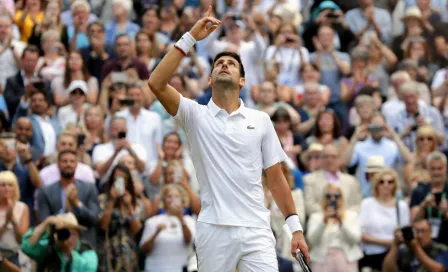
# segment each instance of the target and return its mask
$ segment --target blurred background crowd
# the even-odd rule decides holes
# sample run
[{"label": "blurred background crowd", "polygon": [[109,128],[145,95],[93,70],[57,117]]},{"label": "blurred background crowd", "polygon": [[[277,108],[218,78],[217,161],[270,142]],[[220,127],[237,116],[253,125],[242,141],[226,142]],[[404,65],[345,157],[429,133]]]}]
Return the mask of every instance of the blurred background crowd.
[{"label": "blurred background crowd", "polygon": [[[200,209],[200,190],[185,133],[154,97],[145,81],[174,43],[199,20],[210,4],[223,25],[208,38],[197,43],[184,59],[169,83],[186,97],[206,106],[212,96],[208,81],[213,57],[223,49],[240,53],[246,72],[246,84],[240,92],[245,105],[268,113],[288,158],[283,166],[309,245],[313,271],[448,271],[448,202],[447,163],[448,145],[448,0],[442,0],[42,0],[0,0],[0,271],[139,271],[172,272],[197,270],[194,251],[195,221]],[[271,211],[272,229],[275,235],[280,272],[299,271],[290,254],[290,244],[282,230],[284,219],[269,191],[265,189],[265,207]]]}]

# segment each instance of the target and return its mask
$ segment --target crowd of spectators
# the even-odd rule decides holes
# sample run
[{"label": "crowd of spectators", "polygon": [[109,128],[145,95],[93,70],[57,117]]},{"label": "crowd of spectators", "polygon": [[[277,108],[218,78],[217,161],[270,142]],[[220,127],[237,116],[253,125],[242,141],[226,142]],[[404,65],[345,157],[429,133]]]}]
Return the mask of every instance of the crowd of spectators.
[{"label": "crowd of spectators", "polygon": [[[288,181],[310,250],[312,271],[448,271],[448,190],[447,167],[448,139],[448,0],[59,0],[0,0],[0,271],[138,271],[175,272],[197,270],[194,243],[196,218],[200,211],[200,188],[186,135],[151,92],[145,81],[173,44],[201,18],[210,4],[223,25],[190,51],[169,83],[182,95],[206,107],[212,97],[208,81],[214,56],[225,50],[239,53],[246,72],[246,83],[239,94],[245,106],[268,113],[288,158],[281,166]],[[288,237],[282,230],[284,219],[269,191],[265,190],[266,209],[270,209],[280,272],[300,271],[291,255]]]}]

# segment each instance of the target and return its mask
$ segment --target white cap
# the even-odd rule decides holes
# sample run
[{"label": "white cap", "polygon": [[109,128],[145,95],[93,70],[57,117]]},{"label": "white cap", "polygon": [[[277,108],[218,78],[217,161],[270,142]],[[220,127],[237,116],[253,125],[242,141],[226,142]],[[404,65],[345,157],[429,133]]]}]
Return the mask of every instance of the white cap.
[{"label": "white cap", "polygon": [[72,81],[66,91],[68,92],[66,93],[70,93],[77,89],[80,89],[86,96],[88,92],[88,87],[86,82],[82,80],[75,80],[73,81]]}]

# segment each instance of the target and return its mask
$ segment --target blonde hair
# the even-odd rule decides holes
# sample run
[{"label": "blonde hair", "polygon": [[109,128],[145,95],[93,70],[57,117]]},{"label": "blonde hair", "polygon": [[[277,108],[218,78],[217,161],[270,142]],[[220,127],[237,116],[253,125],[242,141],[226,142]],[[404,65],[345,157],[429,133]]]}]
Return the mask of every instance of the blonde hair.
[{"label": "blonde hair", "polygon": [[[431,126],[430,125],[427,125],[419,127],[416,133],[416,139],[418,142],[418,138],[424,136],[428,136],[432,138],[433,140],[433,146],[431,152],[436,151],[437,149],[437,140],[438,138],[436,130]],[[417,141],[416,148],[416,153],[418,154],[421,152],[420,147],[420,146]]]},{"label": "blonde hair", "polygon": [[381,181],[384,176],[389,175],[393,177],[394,181],[394,184],[395,186],[392,194],[394,197],[399,186],[398,177],[396,171],[391,168],[386,168],[380,171],[375,174],[372,180],[372,194],[376,199],[378,196],[378,192],[377,188]]},{"label": "blonde hair", "polygon": [[14,188],[16,193],[15,194],[13,197],[13,201],[15,202],[19,201],[20,197],[20,190],[17,177],[16,176],[13,172],[8,170],[9,171],[4,171],[0,172],[0,183],[5,183],[13,185]]},{"label": "blonde hair", "polygon": [[185,191],[183,187],[177,184],[167,184],[162,186],[160,193],[160,200],[159,208],[164,209],[164,200],[166,196],[169,192],[173,190],[177,190],[180,194],[181,195],[182,203],[184,207],[190,207],[190,199],[188,195]]},{"label": "blonde hair", "polygon": [[[85,110],[84,115],[84,121],[81,126],[82,126],[82,130],[87,134],[90,134],[90,132],[87,127],[87,121],[86,119],[88,114],[93,110],[98,110],[101,116],[101,119],[104,120],[104,112],[100,105],[89,105],[89,107]],[[105,133],[104,122],[103,120],[102,125],[100,132],[99,138],[101,145],[103,142],[104,144],[106,140]]]},{"label": "blonde hair", "polygon": [[324,213],[328,206],[328,200],[326,197],[326,193],[327,195],[329,191],[333,189],[337,191],[340,196],[338,200],[337,198],[338,206],[338,212],[340,216],[341,219],[343,219],[345,215],[345,208],[344,197],[340,186],[336,184],[328,184],[323,190],[321,202],[322,210]]}]

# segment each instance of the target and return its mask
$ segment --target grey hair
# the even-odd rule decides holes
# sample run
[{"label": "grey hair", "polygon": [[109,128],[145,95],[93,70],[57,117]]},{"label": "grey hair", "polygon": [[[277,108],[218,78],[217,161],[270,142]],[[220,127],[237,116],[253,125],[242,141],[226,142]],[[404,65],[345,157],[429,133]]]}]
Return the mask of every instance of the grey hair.
[{"label": "grey hair", "polygon": [[126,118],[121,116],[115,115],[113,115],[110,121],[110,125],[111,124],[115,121],[120,120],[124,121],[126,124],[127,122]]},{"label": "grey hair", "polygon": [[357,108],[362,104],[366,103],[369,104],[373,109],[374,107],[374,101],[372,97],[368,95],[358,95],[355,100],[354,103],[355,103],[355,107]]},{"label": "grey hair", "polygon": [[4,13],[0,13],[0,18],[7,18],[10,22],[12,26],[13,20],[12,15],[6,12]]},{"label": "grey hair", "polygon": [[60,37],[61,37],[60,33],[56,30],[51,29],[44,32],[41,37],[41,43],[43,43],[49,38],[54,38],[60,41]]},{"label": "grey hair", "polygon": [[400,86],[399,92],[399,96],[401,97],[405,94],[412,93],[417,93],[418,95],[420,94],[419,89],[418,83],[414,81],[408,81],[404,83]]},{"label": "grey hair", "polygon": [[88,2],[84,0],[77,0],[73,2],[70,7],[71,14],[75,14],[74,13],[77,7],[84,6],[89,14],[91,12],[91,8]]},{"label": "grey hair", "polygon": [[406,81],[410,81],[411,79],[411,78],[408,72],[404,71],[396,71],[398,72],[394,72],[391,76],[391,80],[392,82],[400,79],[404,79]]},{"label": "grey hair", "polygon": [[428,165],[433,161],[442,161],[446,167],[447,163],[447,160],[446,155],[439,151],[433,151],[427,156],[426,161],[427,165]]}]

